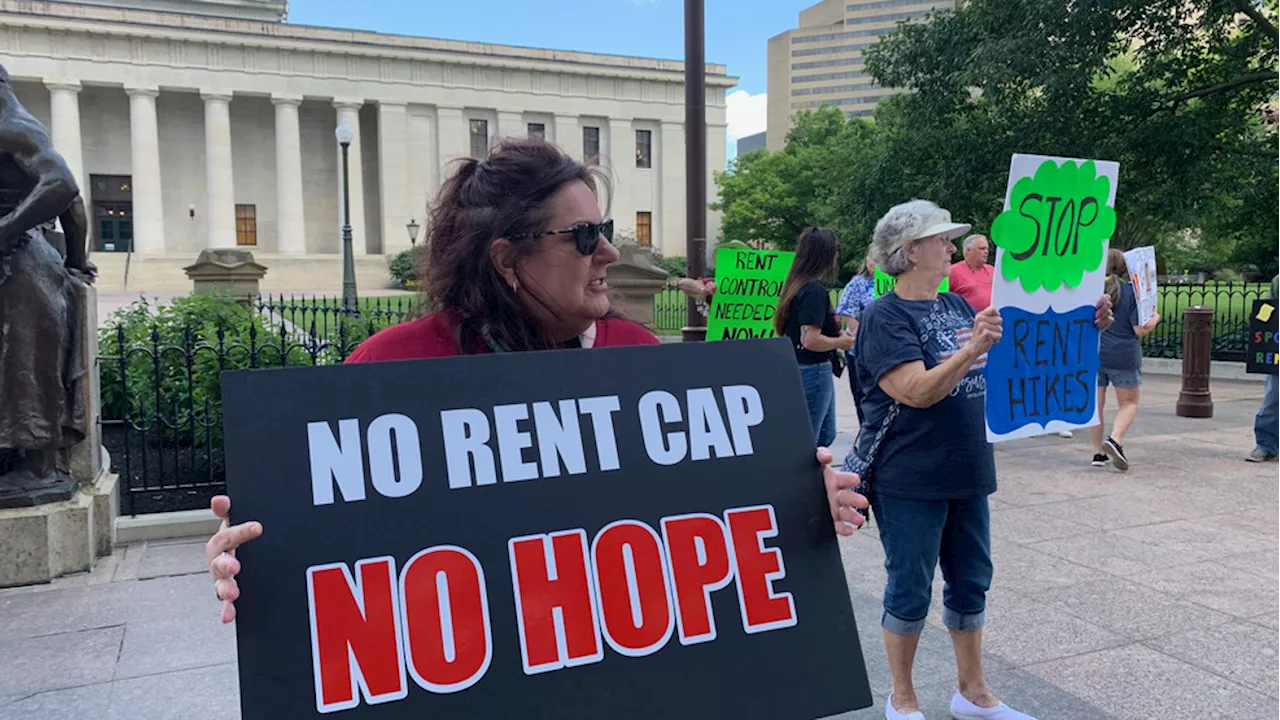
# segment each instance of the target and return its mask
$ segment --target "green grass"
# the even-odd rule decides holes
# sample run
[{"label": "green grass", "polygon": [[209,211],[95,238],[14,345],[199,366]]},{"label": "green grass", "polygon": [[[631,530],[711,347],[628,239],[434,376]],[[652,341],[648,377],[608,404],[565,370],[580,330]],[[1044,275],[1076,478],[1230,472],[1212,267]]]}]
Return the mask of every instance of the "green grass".
[{"label": "green grass", "polygon": [[1215,321],[1223,321],[1227,319],[1245,319],[1254,299],[1266,297],[1269,292],[1269,283],[1217,282],[1212,281],[1201,285],[1164,285],[1160,287],[1160,301],[1158,307],[1163,322],[1176,319],[1180,321],[1183,313],[1189,307],[1197,306],[1213,308],[1215,312]]}]

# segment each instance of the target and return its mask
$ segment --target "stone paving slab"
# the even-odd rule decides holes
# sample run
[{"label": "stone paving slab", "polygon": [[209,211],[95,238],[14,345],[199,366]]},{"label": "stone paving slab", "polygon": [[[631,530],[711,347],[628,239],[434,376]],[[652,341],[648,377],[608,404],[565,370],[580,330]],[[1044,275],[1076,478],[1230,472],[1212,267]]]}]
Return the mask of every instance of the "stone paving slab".
[{"label": "stone paving slab", "polygon": [[[1125,447],[1135,465],[1128,473],[1090,467],[1088,433],[1026,439],[996,446],[1000,490],[992,498],[994,584],[989,598],[984,663],[992,688],[1009,703],[1044,720],[1174,720],[1275,718],[1279,712],[1277,632],[1280,621],[1280,488],[1276,466],[1242,462],[1252,443],[1251,422],[1262,392],[1259,384],[1215,382],[1215,419],[1195,420],[1174,416],[1178,384],[1156,378],[1144,385],[1142,410]],[[203,540],[141,543],[119,549],[88,573],[59,579],[47,585],[0,591],[0,718],[230,719],[239,717],[234,628],[217,622],[217,603],[204,572]],[[878,720],[891,687],[878,625],[885,579],[883,551],[873,524],[839,543],[876,706],[840,717],[846,720]],[[917,689],[929,718],[946,718],[954,683],[954,657],[941,618],[941,577],[935,577],[934,598],[914,668]],[[852,443],[852,405],[839,385],[840,434],[832,449],[839,459]]]},{"label": "stone paving slab", "polygon": [[108,711],[112,690],[110,681],[96,684],[39,693],[22,697],[7,703],[0,697],[0,720],[79,720],[105,717]]}]

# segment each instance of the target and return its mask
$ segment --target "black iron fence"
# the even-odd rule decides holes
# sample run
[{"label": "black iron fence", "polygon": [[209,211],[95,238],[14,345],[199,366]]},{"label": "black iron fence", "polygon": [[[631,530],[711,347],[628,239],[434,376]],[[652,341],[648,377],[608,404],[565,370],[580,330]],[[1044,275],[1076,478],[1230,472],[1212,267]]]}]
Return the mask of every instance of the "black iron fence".
[{"label": "black iron fence", "polygon": [[[180,311],[155,314],[135,307],[117,315],[100,334],[103,441],[121,478],[121,511],[129,515],[207,507],[209,497],[225,489],[220,383],[220,372],[236,369],[341,364],[358,344],[380,329],[413,317],[414,297],[364,298],[356,311],[344,310],[335,297],[263,297],[250,306],[187,297],[174,302]],[[1195,305],[1214,307],[1213,359],[1243,362],[1247,328],[1247,312],[1254,300],[1270,292],[1267,283],[1206,283],[1162,286],[1160,311],[1164,320],[1143,342],[1145,356],[1175,358],[1181,355],[1183,309]],[[673,284],[655,296],[655,324],[660,333],[678,333],[685,321],[685,297]]]},{"label": "black iron fence", "polygon": [[1233,362],[1244,362],[1248,328],[1248,313],[1255,300],[1266,297],[1269,293],[1269,283],[1211,282],[1195,284],[1167,284],[1159,288],[1160,299],[1158,307],[1161,319],[1155,330],[1144,338],[1142,344],[1144,357],[1181,358],[1183,337],[1183,310],[1194,306],[1208,307],[1214,309],[1213,324],[1212,359]]},{"label": "black iron fence", "polygon": [[136,307],[116,316],[113,323],[100,332],[100,364],[103,442],[121,479],[121,512],[130,515],[207,507],[209,498],[225,489],[220,380],[223,370],[341,363],[358,344],[378,330],[408,318],[412,307],[409,299],[373,298],[363,301],[358,311],[344,311],[337,300],[299,297],[264,298],[249,307],[191,299],[198,309],[154,315]]}]

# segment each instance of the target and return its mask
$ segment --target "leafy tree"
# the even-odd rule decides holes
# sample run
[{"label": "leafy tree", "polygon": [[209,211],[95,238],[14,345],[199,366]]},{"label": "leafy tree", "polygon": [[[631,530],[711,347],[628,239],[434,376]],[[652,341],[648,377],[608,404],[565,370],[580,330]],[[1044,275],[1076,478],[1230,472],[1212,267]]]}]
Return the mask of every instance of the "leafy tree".
[{"label": "leafy tree", "polygon": [[[1276,265],[1277,143],[1275,129],[1264,124],[1264,107],[1275,102],[1277,40],[1275,0],[1259,5],[1246,0],[1095,0],[1089,3],[1064,3],[1059,0],[974,0],[953,13],[937,14],[930,23],[906,25],[868,52],[868,68],[881,85],[911,88],[914,92],[893,99],[876,116],[887,161],[872,178],[855,181],[930,197],[982,228],[1000,211],[1010,154],[1021,152],[1112,159],[1120,161],[1117,246],[1165,243],[1181,228],[1198,228],[1206,245],[1226,249],[1231,259],[1273,273]],[[845,192],[845,204],[857,205],[861,200]]]},{"label": "leafy tree", "polygon": [[785,149],[777,152],[755,150],[737,157],[727,172],[715,174],[720,198],[711,208],[723,211],[721,232],[723,240],[760,241],[779,249],[792,249],[800,232],[811,224],[830,225],[836,222],[832,200],[833,180],[846,172],[848,164],[865,144],[867,133],[862,129],[863,123],[851,122],[836,107],[826,106],[812,112],[801,113],[789,135]]}]

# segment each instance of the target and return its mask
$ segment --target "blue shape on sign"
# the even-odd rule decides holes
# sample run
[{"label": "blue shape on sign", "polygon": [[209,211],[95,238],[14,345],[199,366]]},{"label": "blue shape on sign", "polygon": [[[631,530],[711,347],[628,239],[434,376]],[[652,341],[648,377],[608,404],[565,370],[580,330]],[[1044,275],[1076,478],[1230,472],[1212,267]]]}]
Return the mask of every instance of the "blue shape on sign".
[{"label": "blue shape on sign", "polygon": [[986,367],[987,389],[986,412],[988,425],[995,434],[1004,435],[1031,423],[1045,427],[1053,419],[1081,425],[1093,418],[1096,399],[1096,380],[1099,364],[1099,331],[1093,322],[1096,308],[1083,305],[1061,315],[1051,309],[1043,313],[1032,313],[1016,307],[1000,308],[1004,331],[1001,340],[990,349]]}]

